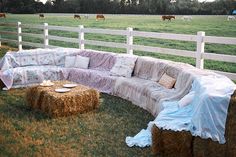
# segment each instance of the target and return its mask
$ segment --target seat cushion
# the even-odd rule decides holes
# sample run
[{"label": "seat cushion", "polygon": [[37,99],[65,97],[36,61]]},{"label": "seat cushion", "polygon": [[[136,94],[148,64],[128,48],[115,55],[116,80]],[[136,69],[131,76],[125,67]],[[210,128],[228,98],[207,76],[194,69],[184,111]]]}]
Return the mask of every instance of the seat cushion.
[{"label": "seat cushion", "polygon": [[163,108],[162,107],[158,107],[158,103],[161,99],[166,97],[170,95],[175,92],[175,89],[169,89],[165,88],[156,82],[150,80],[138,78],[139,77],[125,78],[121,78],[121,77],[117,79],[114,89],[113,94],[123,98],[131,101],[136,105],[141,107],[153,114],[153,115],[160,112],[159,111]]}]

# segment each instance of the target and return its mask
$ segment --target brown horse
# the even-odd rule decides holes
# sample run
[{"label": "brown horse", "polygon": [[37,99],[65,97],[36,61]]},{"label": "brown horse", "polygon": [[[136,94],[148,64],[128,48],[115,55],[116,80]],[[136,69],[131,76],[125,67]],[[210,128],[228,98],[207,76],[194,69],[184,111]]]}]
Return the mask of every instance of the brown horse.
[{"label": "brown horse", "polygon": [[98,21],[100,19],[105,20],[105,16],[101,14],[97,14],[96,17],[96,21]]},{"label": "brown horse", "polygon": [[168,15],[166,16],[165,14],[163,17],[162,15],[162,20],[165,21],[166,20],[171,21],[172,18],[175,19],[175,16]]},{"label": "brown horse", "polygon": [[4,13],[0,13],[0,17],[6,18],[6,14]]},{"label": "brown horse", "polygon": [[74,17],[74,19],[78,18],[76,19],[81,19],[80,15],[75,14]]},{"label": "brown horse", "polygon": [[39,14],[39,18],[45,18],[44,14]]}]

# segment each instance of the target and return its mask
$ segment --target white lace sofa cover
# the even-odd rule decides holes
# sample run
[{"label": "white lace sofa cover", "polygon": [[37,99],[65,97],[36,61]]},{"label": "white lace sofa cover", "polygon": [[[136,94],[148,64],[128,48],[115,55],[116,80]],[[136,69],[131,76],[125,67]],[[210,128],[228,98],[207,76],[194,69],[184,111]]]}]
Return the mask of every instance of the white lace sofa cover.
[{"label": "white lace sofa cover", "polygon": [[[198,69],[188,64],[180,63],[147,57],[131,55],[120,54],[90,50],[83,50],[67,48],[58,48],[56,49],[43,49],[25,50],[17,52],[8,52],[3,58],[0,64],[1,71],[0,72],[0,79],[5,84],[8,89],[13,88],[26,87],[41,83],[44,80],[68,80],[89,86],[97,89],[102,92],[118,96],[131,101],[135,104],[149,111],[152,115],[156,116],[164,109],[163,102],[170,101],[178,101],[186,95],[191,90],[193,81],[203,76],[218,76],[215,73]],[[132,77],[124,77],[113,74],[112,69],[121,57],[125,59],[135,61],[134,67],[132,69]],[[66,56],[76,56],[78,55],[90,58],[88,69],[73,68],[65,68],[65,60]],[[158,83],[158,82],[164,73],[176,79],[176,82],[173,88],[167,89]],[[123,65],[117,67],[122,69]]]}]

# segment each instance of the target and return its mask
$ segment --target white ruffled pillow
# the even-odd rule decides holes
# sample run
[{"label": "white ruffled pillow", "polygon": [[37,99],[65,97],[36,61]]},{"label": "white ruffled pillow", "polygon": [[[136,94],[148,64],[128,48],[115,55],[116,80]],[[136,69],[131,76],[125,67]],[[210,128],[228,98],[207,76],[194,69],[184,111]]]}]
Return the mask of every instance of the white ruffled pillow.
[{"label": "white ruffled pillow", "polygon": [[190,104],[193,100],[195,95],[195,91],[192,91],[186,95],[181,99],[179,100],[178,105],[180,108],[184,107]]},{"label": "white ruffled pillow", "polygon": [[78,55],[75,60],[75,67],[77,68],[88,69],[88,65],[89,65],[90,58],[81,56]]},{"label": "white ruffled pillow", "polygon": [[125,55],[121,56],[120,56],[116,58],[116,62],[115,64],[110,71],[111,73],[111,75],[116,76],[131,77],[135,64],[135,63],[137,59],[137,57],[131,57],[127,55],[128,56]]}]

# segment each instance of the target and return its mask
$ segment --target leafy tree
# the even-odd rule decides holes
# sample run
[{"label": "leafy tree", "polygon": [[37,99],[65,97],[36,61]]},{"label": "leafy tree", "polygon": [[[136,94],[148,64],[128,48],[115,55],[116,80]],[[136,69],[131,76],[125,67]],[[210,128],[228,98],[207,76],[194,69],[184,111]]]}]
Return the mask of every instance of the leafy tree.
[{"label": "leafy tree", "polygon": [[44,4],[39,0],[0,0],[0,12],[21,13],[27,13],[50,12],[75,13],[130,13],[135,14],[139,13],[144,14],[231,14],[232,10],[236,9],[236,0],[217,0],[213,2],[205,2],[199,3],[198,0],[178,0],[174,3],[172,3],[168,0],[49,0]]}]

